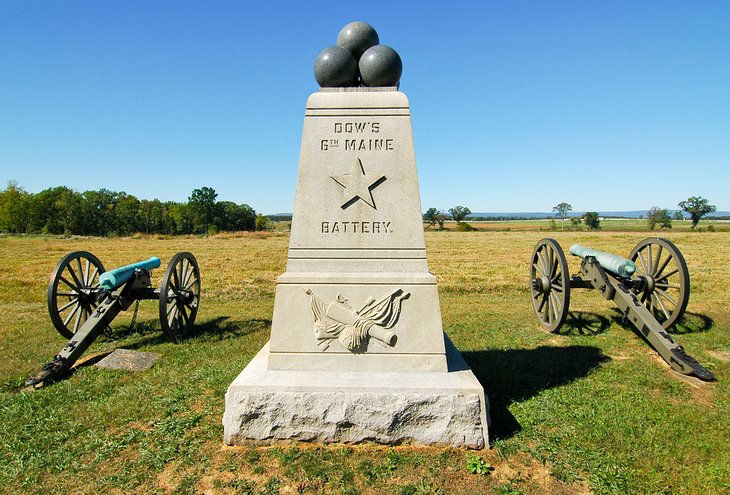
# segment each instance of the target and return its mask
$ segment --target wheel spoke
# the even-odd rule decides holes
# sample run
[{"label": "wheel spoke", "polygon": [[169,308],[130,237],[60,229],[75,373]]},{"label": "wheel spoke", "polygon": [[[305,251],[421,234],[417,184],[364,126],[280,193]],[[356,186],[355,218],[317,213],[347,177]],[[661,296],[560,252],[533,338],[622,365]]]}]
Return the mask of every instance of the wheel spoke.
[{"label": "wheel spoke", "polygon": [[539,263],[533,263],[533,268],[539,273],[541,277],[545,277],[545,273],[544,273],[539,265]]},{"label": "wheel spoke", "polygon": [[649,271],[647,272],[650,276],[652,273],[653,264],[652,259],[652,244],[648,244],[647,249],[647,264]]},{"label": "wheel spoke", "polygon": [[540,270],[540,267],[537,267],[539,272],[540,272],[541,276],[545,277],[547,273],[546,264],[544,257],[541,251],[538,251],[536,254],[539,260],[542,270]]},{"label": "wheel spoke", "polygon": [[637,254],[644,271],[644,274],[649,275],[650,275],[650,271],[647,268],[647,266],[641,251],[640,250]]},{"label": "wheel spoke", "polygon": [[89,276],[89,278],[87,286],[89,287],[98,286],[98,284],[94,285],[93,282],[96,277],[98,273],[98,268],[96,267],[95,266],[93,271]]},{"label": "wheel spoke", "polygon": [[77,293],[81,292],[81,288],[80,287],[75,285],[68,281],[65,277],[61,276],[59,278],[60,282],[61,281],[65,284],[70,288],[76,291]]},{"label": "wheel spoke", "polygon": [[679,306],[678,305],[678,302],[674,299],[665,291],[657,288],[655,291],[658,295],[663,297],[675,307]]},{"label": "wheel spoke", "polygon": [[189,283],[185,286],[184,290],[190,290],[192,286],[196,284],[197,282],[197,277],[191,277],[191,279]]},{"label": "wheel spoke", "polygon": [[76,283],[79,290],[80,291],[84,286],[81,282],[76,274],[72,268],[70,264],[67,268],[67,269],[75,283]]},{"label": "wheel spoke", "polygon": [[655,287],[665,289],[681,289],[681,286],[678,284],[670,284],[667,282],[663,281],[661,282],[655,282]]},{"label": "wheel spoke", "polygon": [[64,326],[68,326],[69,323],[74,316],[77,312],[80,307],[80,304],[76,304],[76,305],[63,322]]},{"label": "wheel spoke", "polygon": [[656,294],[652,294],[652,296],[657,302],[657,306],[660,307],[666,318],[667,319],[669,319],[670,315],[666,307],[660,298]]},{"label": "wheel spoke", "polygon": [[83,308],[82,311],[77,312],[74,324],[73,332],[76,333],[79,327],[81,314],[83,313]]},{"label": "wheel spoke", "polygon": [[73,305],[78,304],[79,304],[79,302],[78,298],[75,299],[69,302],[62,307],[58,309],[58,313],[60,313],[64,311]]},{"label": "wheel spoke", "polygon": [[660,245],[659,243],[657,252],[655,256],[655,263],[653,267],[652,268],[652,276],[656,276],[657,271],[660,264],[662,252],[663,249],[661,243]]},{"label": "wheel spoke", "polygon": [[676,270],[673,270],[667,274],[663,276],[662,276],[661,280],[666,280],[673,275],[677,274],[679,271],[679,269],[674,269]]},{"label": "wheel spoke", "polygon": [[656,278],[660,277],[663,271],[667,266],[673,258],[669,252],[668,255],[662,263],[657,269],[654,274],[655,279]]}]

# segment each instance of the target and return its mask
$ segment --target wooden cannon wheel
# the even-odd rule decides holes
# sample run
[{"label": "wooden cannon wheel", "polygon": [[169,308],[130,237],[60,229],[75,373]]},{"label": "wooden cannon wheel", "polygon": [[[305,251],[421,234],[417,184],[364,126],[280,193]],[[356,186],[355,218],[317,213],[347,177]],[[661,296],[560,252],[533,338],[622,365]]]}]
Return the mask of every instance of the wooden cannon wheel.
[{"label": "wooden cannon wheel", "polygon": [[189,332],[192,328],[198,311],[200,298],[200,274],[198,264],[194,256],[188,252],[179,252],[172,259],[168,265],[163,277],[160,292],[160,301],[159,310],[161,327],[165,336],[175,342],[180,342]]},{"label": "wooden cannon wheel", "polygon": [[678,248],[669,240],[656,237],[645,239],[637,244],[630,254],[628,258],[636,264],[637,270],[633,278],[639,277],[644,281],[641,285],[633,290],[639,299],[665,329],[669,329],[682,318],[687,306],[690,292],[689,275],[686,262]]},{"label": "wooden cannon wheel", "polygon": [[552,332],[557,331],[562,325],[567,317],[570,298],[570,278],[567,262],[563,251],[557,241],[551,238],[544,238],[538,242],[533,252],[530,269],[530,289],[533,308],[542,326]]},{"label": "wooden cannon wheel", "polygon": [[52,273],[49,281],[47,294],[49,315],[55,328],[63,337],[70,339],[87,319],[98,305],[96,298],[100,289],[99,282],[99,277],[105,270],[100,260],[91,253],[84,251],[75,251],[68,254],[62,258]]}]

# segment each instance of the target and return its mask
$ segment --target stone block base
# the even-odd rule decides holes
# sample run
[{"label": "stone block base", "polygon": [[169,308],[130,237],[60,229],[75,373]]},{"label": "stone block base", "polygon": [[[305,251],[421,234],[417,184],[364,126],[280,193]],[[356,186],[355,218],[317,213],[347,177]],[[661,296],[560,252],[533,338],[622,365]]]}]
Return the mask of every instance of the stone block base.
[{"label": "stone block base", "polygon": [[406,443],[482,448],[488,443],[488,404],[482,387],[449,340],[444,334],[449,372],[419,372],[399,371],[343,372],[306,370],[267,370],[269,344],[265,345],[228,388],[223,422],[225,444],[232,445],[270,444],[285,440],[298,441],[355,443],[369,441],[392,445]]}]

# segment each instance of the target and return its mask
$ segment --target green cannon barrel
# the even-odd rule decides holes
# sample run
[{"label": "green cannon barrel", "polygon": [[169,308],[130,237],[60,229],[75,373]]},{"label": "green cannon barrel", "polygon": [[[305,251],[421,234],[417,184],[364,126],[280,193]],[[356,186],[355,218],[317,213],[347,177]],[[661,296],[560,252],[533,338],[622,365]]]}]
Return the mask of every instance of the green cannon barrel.
[{"label": "green cannon barrel", "polygon": [[152,257],[147,260],[135,263],[111,270],[100,275],[99,280],[100,286],[105,289],[110,290],[116,289],[129,280],[133,276],[135,269],[141,268],[149,270],[157,268],[161,265],[160,259],[156,257]]},{"label": "green cannon barrel", "polygon": [[636,266],[634,262],[620,256],[589,248],[584,247],[578,244],[573,244],[570,248],[570,254],[583,258],[589,256],[593,256],[604,269],[622,277],[630,277],[636,270]]}]

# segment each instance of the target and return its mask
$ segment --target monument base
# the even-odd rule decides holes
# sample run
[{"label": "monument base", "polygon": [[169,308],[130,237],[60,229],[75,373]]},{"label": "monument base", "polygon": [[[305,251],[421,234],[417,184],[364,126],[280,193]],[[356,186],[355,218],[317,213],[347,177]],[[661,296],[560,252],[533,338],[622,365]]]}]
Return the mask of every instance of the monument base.
[{"label": "monument base", "polygon": [[267,370],[269,347],[268,342],[227,389],[223,419],[225,443],[229,445],[269,444],[285,440],[298,441],[355,443],[369,441],[392,445],[406,443],[482,448],[488,444],[488,404],[481,385],[448,338],[444,334],[448,367],[448,372],[377,371],[342,372],[309,370]]}]

